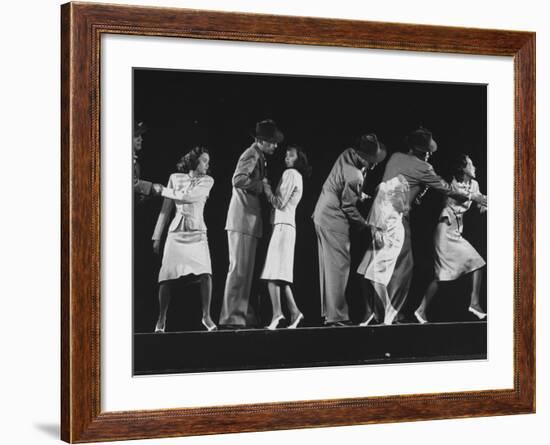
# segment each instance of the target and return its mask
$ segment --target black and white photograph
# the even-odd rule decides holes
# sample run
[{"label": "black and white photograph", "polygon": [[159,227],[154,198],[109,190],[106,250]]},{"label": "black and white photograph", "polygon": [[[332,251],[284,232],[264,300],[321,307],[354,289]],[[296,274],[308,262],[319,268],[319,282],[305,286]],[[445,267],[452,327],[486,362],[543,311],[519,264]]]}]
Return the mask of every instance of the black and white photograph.
[{"label": "black and white photograph", "polygon": [[487,218],[487,85],[482,84],[198,71],[133,68],[133,138],[128,153],[133,161],[133,179],[133,255],[133,370],[135,375],[465,360],[487,359]]},{"label": "black and white photograph", "polygon": [[454,4],[433,0],[375,2],[292,0],[33,0],[7,3],[3,9],[2,129],[3,179],[7,187],[2,201],[4,329],[2,352],[3,444],[108,443],[137,439],[152,445],[229,445],[358,444],[457,445],[488,440],[501,445],[544,445],[550,423],[550,323],[546,322],[550,309],[550,233],[547,229],[550,149],[550,29],[545,1],[487,2],[468,0]]}]

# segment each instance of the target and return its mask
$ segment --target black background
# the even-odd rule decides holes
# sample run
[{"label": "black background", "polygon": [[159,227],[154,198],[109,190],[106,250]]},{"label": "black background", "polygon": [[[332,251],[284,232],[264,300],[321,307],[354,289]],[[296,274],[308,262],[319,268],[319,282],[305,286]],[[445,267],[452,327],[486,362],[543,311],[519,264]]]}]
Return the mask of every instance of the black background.
[{"label": "black background", "polygon": [[[313,176],[304,183],[304,193],[296,214],[297,234],[293,288],[297,303],[305,316],[305,325],[313,326],[321,324],[318,273],[317,242],[311,216],[320,190],[337,156],[361,134],[374,131],[391,151],[405,151],[403,138],[420,124],[432,131],[439,147],[430,161],[438,173],[447,175],[449,161],[455,153],[465,152],[473,158],[482,192],[486,191],[487,91],[485,85],[308,77],[134,69],[134,121],[143,120],[148,127],[139,157],[142,179],[165,184],[181,156],[197,144],[208,146],[211,158],[211,174],[216,180],[205,208],[213,272],[213,319],[218,320],[228,264],[227,238],[224,226],[231,193],[231,179],[238,157],[251,143],[255,123],[266,118],[273,118],[285,135],[285,141],[268,160],[268,177],[275,186],[284,170],[285,143],[302,145],[307,152],[313,169]],[[151,238],[162,200],[153,198],[134,205],[134,332],[152,332],[158,315],[157,284],[160,259],[153,254]],[[443,201],[435,191],[426,193],[421,206],[411,210],[411,225],[415,268],[413,282],[405,310],[409,317],[418,304],[426,287],[433,275],[433,232]],[[168,310],[167,331],[200,329],[200,299],[197,285],[182,280]],[[443,285],[428,315],[432,321],[468,320],[469,276]],[[352,320],[360,321],[364,310],[355,271],[369,242],[365,233],[352,232],[352,264],[347,294]],[[473,207],[466,215],[464,235],[486,259],[486,218]],[[267,324],[272,316],[266,284],[256,279],[251,297],[259,305],[263,323]],[[266,206],[264,234],[257,251],[256,276],[261,273],[270,233]],[[365,191],[372,195],[383,174],[385,162],[367,176]],[[486,302],[485,279],[482,289],[482,306]],[[368,204],[361,209],[366,216]]]}]

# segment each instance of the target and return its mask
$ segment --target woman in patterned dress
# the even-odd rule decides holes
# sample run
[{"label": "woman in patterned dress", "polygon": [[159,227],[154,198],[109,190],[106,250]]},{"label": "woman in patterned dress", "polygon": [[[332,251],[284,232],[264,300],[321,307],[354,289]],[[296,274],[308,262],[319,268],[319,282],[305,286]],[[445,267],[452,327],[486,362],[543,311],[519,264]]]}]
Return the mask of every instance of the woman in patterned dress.
[{"label": "woman in patterned dress", "polygon": [[181,159],[177,166],[178,172],[171,175],[167,186],[161,194],[165,197],[152,238],[155,253],[160,253],[160,239],[174,207],[176,211],[168,229],[159,276],[159,301],[160,309],[155,332],[164,332],[167,312],[175,281],[182,276],[194,275],[199,279],[202,305],[202,324],[209,331],[217,329],[210,314],[212,287],[211,264],[206,227],[203,216],[204,207],[214,182],[213,178],[207,174],[210,160],[208,151],[202,147],[196,147]]},{"label": "woman in patterned dress", "polygon": [[308,177],[311,169],[308,163],[307,156],[301,148],[289,146],[286,152],[285,162],[286,168],[274,194],[268,182],[264,179],[264,190],[267,200],[272,206],[272,218],[273,230],[268,249],[265,264],[260,278],[266,280],[272,304],[272,321],[266,328],[272,330],[277,328],[280,322],[285,319],[282,311],[280,297],[282,292],[286,296],[287,306],[290,313],[290,321],[288,328],[295,329],[303,319],[303,315],[297,306],[292,293],[294,255],[296,234],[295,221],[295,212],[303,192],[303,176]]},{"label": "woman in patterned dress", "polygon": [[[434,237],[435,257],[435,278],[429,285],[420,305],[415,312],[415,316],[420,323],[424,323],[428,321],[426,313],[429,305],[438,291],[440,281],[453,281],[466,274],[470,274],[472,282],[471,298],[468,310],[480,319],[484,319],[487,315],[480,305],[480,291],[483,275],[483,268],[486,263],[472,245],[462,236],[463,228],[463,214],[470,209],[472,202],[471,198],[463,203],[449,197],[444,208],[441,213]],[[461,154],[457,158],[453,167],[454,172],[451,186],[456,190],[461,190],[471,196],[480,194],[478,182],[475,180],[476,170],[472,161],[466,154]],[[482,214],[488,209],[481,204],[476,204]]]}]

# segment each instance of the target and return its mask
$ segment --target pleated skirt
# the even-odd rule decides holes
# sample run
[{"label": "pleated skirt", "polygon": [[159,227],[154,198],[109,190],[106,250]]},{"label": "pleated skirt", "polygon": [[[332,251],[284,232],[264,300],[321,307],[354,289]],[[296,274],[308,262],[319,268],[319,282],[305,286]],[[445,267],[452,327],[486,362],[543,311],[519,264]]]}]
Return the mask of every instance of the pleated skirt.
[{"label": "pleated skirt", "polygon": [[464,275],[484,267],[486,263],[473,246],[459,233],[456,221],[452,220],[451,226],[442,221],[437,226],[434,238],[435,252],[434,270],[436,279],[443,281],[450,281],[455,280]]},{"label": "pleated skirt", "polygon": [[294,253],[295,248],[296,232],[295,227],[288,224],[275,224],[273,230],[267,252],[265,264],[261,275],[261,279],[268,280],[278,280],[293,283],[293,277]]},{"label": "pleated skirt", "polygon": [[207,236],[206,232],[196,231],[177,231],[168,233],[164,249],[162,264],[159,274],[158,281],[174,280],[184,276],[192,274],[197,275],[212,273],[210,255]]}]

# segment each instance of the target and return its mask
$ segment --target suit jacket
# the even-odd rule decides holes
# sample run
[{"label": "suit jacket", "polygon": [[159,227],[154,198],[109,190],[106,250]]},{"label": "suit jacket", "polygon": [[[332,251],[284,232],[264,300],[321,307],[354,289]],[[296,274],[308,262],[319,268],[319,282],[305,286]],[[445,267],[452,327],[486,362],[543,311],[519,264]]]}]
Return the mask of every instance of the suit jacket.
[{"label": "suit jacket", "polygon": [[361,198],[364,177],[361,170],[364,164],[354,148],[347,148],[336,160],[324,184],[312,216],[315,224],[334,232],[349,234],[350,223],[354,223],[362,227],[366,226],[365,220],[356,207]]},{"label": "suit jacket", "polygon": [[151,195],[153,183],[152,182],[140,179],[140,166],[137,159],[137,155],[134,155],[133,166],[133,184],[134,192],[140,200],[146,199],[144,198]]},{"label": "suit jacket", "polygon": [[294,168],[288,168],[284,171],[275,193],[267,196],[267,199],[272,206],[271,221],[272,225],[279,224],[286,224],[295,227],[295,216],[296,208],[300,201],[303,193],[303,179],[301,174]]},{"label": "suit jacket", "polygon": [[203,215],[204,207],[214,182],[213,178],[208,175],[193,177],[185,173],[175,173],[170,176],[167,187],[163,190],[162,194],[165,198],[157,221],[152,239],[157,240],[161,239],[164,228],[175,206],[176,211],[175,215],[169,227],[169,232],[180,231],[198,231],[205,232],[207,230]]},{"label": "suit jacket", "polygon": [[457,197],[465,195],[453,190],[449,183],[436,174],[432,166],[427,162],[422,160],[411,154],[398,152],[393,154],[390,158],[386,166],[383,178],[384,182],[401,174],[407,181],[409,185],[408,199],[409,209],[419,193],[426,187],[432,188],[448,196]]},{"label": "suit jacket", "polygon": [[266,172],[266,163],[264,154],[254,142],[253,144],[242,153],[239,159],[234,173],[232,179],[232,195],[227,216],[225,230],[239,232],[259,238],[263,235],[263,228],[260,198],[263,192],[263,182]]}]

